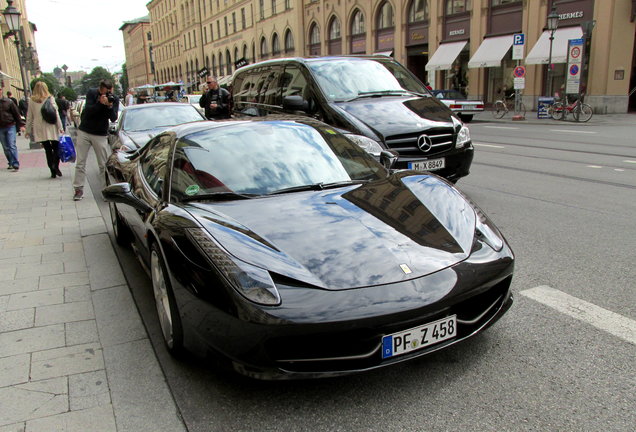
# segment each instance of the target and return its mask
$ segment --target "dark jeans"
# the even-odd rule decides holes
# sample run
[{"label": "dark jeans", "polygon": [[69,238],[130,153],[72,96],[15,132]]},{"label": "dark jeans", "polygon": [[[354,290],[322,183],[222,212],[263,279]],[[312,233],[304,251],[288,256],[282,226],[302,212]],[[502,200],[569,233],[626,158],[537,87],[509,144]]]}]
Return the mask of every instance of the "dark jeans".
[{"label": "dark jeans", "polygon": [[47,164],[53,176],[59,171],[59,166],[60,160],[58,152],[59,141],[55,140],[50,141],[44,141],[41,143],[43,146],[46,154]]},{"label": "dark jeans", "polygon": [[0,128],[0,141],[3,147],[4,153],[10,167],[19,168],[18,153],[16,142],[16,129],[15,125],[11,125],[11,126]]},{"label": "dark jeans", "polygon": [[63,128],[64,131],[66,131],[67,125],[67,116],[63,114],[60,114],[60,118]]}]

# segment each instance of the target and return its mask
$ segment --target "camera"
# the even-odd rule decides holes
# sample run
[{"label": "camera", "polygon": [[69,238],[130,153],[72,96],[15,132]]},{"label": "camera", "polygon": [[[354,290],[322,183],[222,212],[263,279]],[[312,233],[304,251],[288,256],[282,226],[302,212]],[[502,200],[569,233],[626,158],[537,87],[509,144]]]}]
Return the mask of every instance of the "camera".
[{"label": "camera", "polygon": [[107,99],[110,104],[114,103],[115,99],[115,97],[112,93],[108,92],[107,94],[106,92]]}]

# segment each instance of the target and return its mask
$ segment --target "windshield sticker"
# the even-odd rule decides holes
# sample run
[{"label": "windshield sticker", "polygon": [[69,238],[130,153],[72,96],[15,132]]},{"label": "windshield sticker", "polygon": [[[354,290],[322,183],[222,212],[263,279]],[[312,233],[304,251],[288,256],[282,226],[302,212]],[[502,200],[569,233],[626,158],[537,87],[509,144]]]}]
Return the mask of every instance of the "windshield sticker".
[{"label": "windshield sticker", "polygon": [[188,187],[187,187],[185,191],[185,194],[191,196],[195,195],[200,191],[200,187],[197,185],[192,185]]}]

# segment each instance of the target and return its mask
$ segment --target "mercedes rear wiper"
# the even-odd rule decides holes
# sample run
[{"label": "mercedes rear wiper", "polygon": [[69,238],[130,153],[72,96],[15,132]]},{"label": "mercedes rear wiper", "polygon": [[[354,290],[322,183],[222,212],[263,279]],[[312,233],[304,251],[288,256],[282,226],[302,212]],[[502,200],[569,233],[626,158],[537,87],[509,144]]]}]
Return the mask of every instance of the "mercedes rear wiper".
[{"label": "mercedes rear wiper", "polygon": [[202,201],[210,200],[213,201],[240,200],[241,199],[250,199],[254,197],[259,196],[258,194],[241,194],[234,192],[224,191],[226,192],[215,192],[189,196],[180,199],[181,202]]},{"label": "mercedes rear wiper", "polygon": [[339,182],[323,183],[321,182],[307,185],[295,186],[274,191],[267,194],[268,195],[274,195],[292,192],[306,191],[315,190],[323,190],[327,189],[347,186],[355,184],[359,184],[368,182],[370,180],[348,180]]}]

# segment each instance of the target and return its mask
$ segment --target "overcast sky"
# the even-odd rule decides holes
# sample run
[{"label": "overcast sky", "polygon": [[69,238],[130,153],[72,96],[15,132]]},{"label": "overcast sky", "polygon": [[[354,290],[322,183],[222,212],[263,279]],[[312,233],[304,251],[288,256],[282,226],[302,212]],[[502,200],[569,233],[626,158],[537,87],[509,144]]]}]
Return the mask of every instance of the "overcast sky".
[{"label": "overcast sky", "polygon": [[66,64],[69,71],[83,70],[89,72],[96,66],[106,67],[111,73],[120,71],[125,59],[122,33],[119,29],[124,22],[148,15],[146,4],[151,0],[25,0],[28,18],[37,28],[35,35],[40,67],[43,72],[53,72],[54,67]]}]

